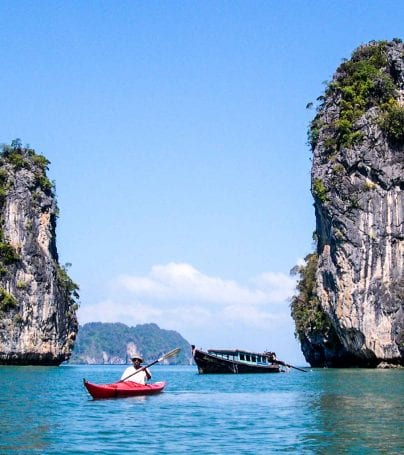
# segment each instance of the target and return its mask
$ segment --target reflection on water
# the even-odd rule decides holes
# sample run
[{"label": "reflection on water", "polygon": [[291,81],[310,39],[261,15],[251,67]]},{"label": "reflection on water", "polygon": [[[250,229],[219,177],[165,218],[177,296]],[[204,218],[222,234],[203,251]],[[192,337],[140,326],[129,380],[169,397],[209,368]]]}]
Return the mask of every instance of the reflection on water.
[{"label": "reflection on water", "polygon": [[[23,453],[23,451],[39,452],[44,451],[49,444],[46,440],[52,425],[48,415],[46,406],[48,391],[45,386],[51,368],[41,367],[37,368],[29,367],[0,367],[0,438],[0,453],[8,453],[12,451],[17,451]],[[42,402],[42,409],[38,404]]]},{"label": "reflection on water", "polygon": [[404,451],[403,438],[403,409],[402,405],[403,395],[402,372],[366,370],[325,370],[318,377],[317,385],[319,394],[311,403],[312,412],[317,416],[318,433],[323,449],[327,449],[341,453],[350,453],[354,454],[373,453],[400,454]]},{"label": "reflection on water", "polygon": [[194,367],[157,366],[153,370],[154,381],[167,380],[166,392],[159,395],[146,397],[133,397],[111,400],[92,400],[82,385],[83,376],[96,383],[110,383],[120,378],[121,368],[116,366],[67,366],[57,368],[0,367],[0,454],[19,453],[29,454],[86,453],[118,454],[122,453],[188,453],[203,454],[233,452],[240,454],[302,453],[307,454],[347,453],[352,454],[398,454],[404,452],[402,407],[404,371],[345,370],[313,370],[307,374],[296,372],[274,375],[198,375]]}]

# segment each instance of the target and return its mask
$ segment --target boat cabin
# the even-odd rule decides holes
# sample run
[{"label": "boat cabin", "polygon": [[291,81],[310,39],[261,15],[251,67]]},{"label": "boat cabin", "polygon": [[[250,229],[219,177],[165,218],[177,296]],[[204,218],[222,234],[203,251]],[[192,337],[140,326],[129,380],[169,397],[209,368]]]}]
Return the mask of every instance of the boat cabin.
[{"label": "boat cabin", "polygon": [[241,350],[235,349],[237,350],[223,350],[209,349],[208,352],[209,354],[225,360],[229,360],[235,362],[240,362],[252,364],[257,365],[268,365],[269,363],[266,355],[262,353],[257,353]]}]

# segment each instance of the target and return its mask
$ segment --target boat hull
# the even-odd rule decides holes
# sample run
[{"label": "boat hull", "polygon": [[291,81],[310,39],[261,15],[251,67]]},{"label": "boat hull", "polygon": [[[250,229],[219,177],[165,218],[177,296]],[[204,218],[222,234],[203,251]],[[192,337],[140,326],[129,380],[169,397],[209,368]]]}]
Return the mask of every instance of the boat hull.
[{"label": "boat hull", "polygon": [[248,364],[241,362],[219,358],[206,352],[194,348],[193,353],[194,360],[198,368],[198,372],[201,374],[249,374],[272,373],[278,373],[282,371],[279,365],[274,364],[260,365]]},{"label": "boat hull", "polygon": [[94,399],[112,398],[116,398],[134,396],[140,396],[157,394],[163,391],[166,384],[165,382],[157,382],[153,384],[148,384],[144,385],[129,381],[109,384],[94,384],[89,382],[84,379],[83,382],[86,389]]}]

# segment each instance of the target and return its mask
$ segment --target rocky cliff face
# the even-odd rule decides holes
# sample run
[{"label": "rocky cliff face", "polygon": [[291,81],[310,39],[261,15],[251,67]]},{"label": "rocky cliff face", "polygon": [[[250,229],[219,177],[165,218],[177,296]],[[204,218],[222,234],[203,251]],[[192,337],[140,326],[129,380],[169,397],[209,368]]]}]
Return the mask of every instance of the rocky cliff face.
[{"label": "rocky cliff face", "polygon": [[1,208],[0,227],[0,364],[23,364],[56,365],[69,358],[78,327],[75,312],[77,308],[78,288],[67,275],[65,268],[59,265],[55,237],[57,209],[53,185],[46,176],[46,170],[49,163],[44,157],[35,153],[32,149],[22,148],[20,141],[16,139],[11,146],[4,146],[0,159],[0,204]]},{"label": "rocky cliff face", "polygon": [[[313,366],[353,366],[402,365],[404,348],[403,315],[404,283],[404,48],[400,39],[392,42],[373,42],[356,50],[350,59],[340,66],[326,90],[311,126],[309,136],[313,151],[312,183],[316,220],[317,252],[310,256],[312,278],[306,266],[300,271],[307,283],[300,282],[300,293],[292,302],[292,310],[305,359]],[[305,321],[297,319],[304,313]]]}]

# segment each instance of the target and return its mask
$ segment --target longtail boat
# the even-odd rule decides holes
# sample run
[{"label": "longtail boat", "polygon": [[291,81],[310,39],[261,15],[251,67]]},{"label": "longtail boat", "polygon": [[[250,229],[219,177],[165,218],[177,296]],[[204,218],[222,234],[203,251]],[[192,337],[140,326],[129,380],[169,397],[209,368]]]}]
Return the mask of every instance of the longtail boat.
[{"label": "longtail boat", "polygon": [[165,382],[155,382],[157,383],[143,385],[130,381],[119,382],[110,384],[96,384],[88,382],[86,379],[83,379],[83,384],[87,390],[94,399],[127,397],[130,396],[140,396],[156,394],[162,392],[166,384]]},{"label": "longtail boat", "polygon": [[194,360],[198,368],[199,374],[233,374],[256,373],[278,373],[287,371],[288,365],[281,361],[277,360],[275,354],[271,352],[264,352],[260,353],[236,349],[232,350],[226,349],[210,349],[206,351],[196,348],[192,344],[192,352]]}]

